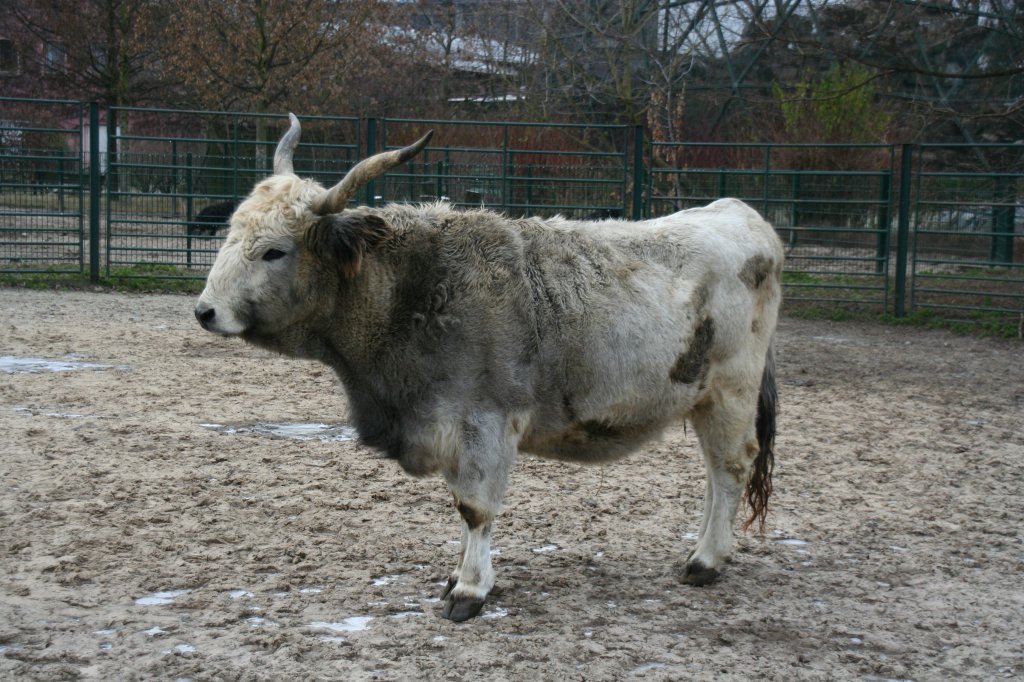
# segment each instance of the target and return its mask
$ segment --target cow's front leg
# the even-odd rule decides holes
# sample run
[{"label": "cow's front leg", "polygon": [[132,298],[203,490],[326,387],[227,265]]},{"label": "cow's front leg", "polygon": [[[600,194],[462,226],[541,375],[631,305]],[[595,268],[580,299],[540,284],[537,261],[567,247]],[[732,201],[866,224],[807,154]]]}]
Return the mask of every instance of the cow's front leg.
[{"label": "cow's front leg", "polygon": [[462,519],[462,548],[459,562],[454,572],[449,579],[442,598],[446,600],[442,614],[446,618],[458,622],[465,621],[477,615],[481,609],[490,590],[494,585],[495,577],[490,558],[490,535],[493,515],[481,511],[469,503],[463,501],[456,495],[456,506]]},{"label": "cow's front leg", "polygon": [[445,475],[462,521],[462,545],[460,559],[454,572],[450,576],[442,597],[446,601],[441,615],[453,621],[466,621],[479,613],[495,581],[490,555],[490,537],[493,520],[500,511],[502,499],[506,488],[508,471],[515,456],[515,435],[502,419],[492,416],[478,416],[464,427],[462,448],[458,455],[456,465],[450,468]]}]

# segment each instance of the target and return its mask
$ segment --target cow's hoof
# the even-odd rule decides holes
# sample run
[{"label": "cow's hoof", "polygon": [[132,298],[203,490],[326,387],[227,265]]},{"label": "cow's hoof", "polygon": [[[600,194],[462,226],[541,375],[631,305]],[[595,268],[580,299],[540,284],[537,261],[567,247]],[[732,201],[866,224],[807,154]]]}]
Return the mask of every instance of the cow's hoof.
[{"label": "cow's hoof", "polygon": [[466,597],[449,597],[442,612],[443,617],[456,622],[462,622],[470,619],[478,615],[482,608],[485,600],[480,598]]},{"label": "cow's hoof", "polygon": [[718,576],[718,570],[706,567],[702,562],[696,560],[687,563],[684,572],[682,579],[684,583],[695,586],[705,586],[714,582]]},{"label": "cow's hoof", "polygon": [[450,576],[440,596],[440,599],[443,600],[447,599],[449,595],[457,584],[457,579]]}]

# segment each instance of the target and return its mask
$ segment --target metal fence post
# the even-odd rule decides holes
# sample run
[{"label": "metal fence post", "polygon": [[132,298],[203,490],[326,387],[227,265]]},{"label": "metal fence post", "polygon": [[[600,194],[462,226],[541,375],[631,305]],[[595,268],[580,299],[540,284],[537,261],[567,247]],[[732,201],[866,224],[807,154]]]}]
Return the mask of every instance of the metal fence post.
[{"label": "metal fence post", "polygon": [[881,177],[880,196],[880,201],[878,215],[878,223],[879,229],[876,250],[876,274],[882,274],[885,270],[889,254],[891,221],[890,217],[891,197],[891,171],[885,171]]},{"label": "metal fence post", "polygon": [[90,282],[94,284],[99,284],[100,260],[100,203],[101,187],[100,183],[99,122],[99,106],[97,102],[89,102],[89,189],[89,260]]},{"label": "metal fence post", "polygon": [[643,216],[643,198],[644,176],[643,150],[644,142],[644,130],[642,125],[636,125],[634,129],[634,136],[633,145],[634,149],[633,172],[632,220],[640,220]]},{"label": "metal fence post", "polygon": [[790,248],[796,247],[797,242],[797,229],[800,223],[800,214],[801,176],[799,172],[794,172],[792,176],[791,185],[791,228],[788,243]]},{"label": "metal fence post", "polygon": [[193,237],[191,227],[194,207],[193,200],[193,158],[191,152],[187,152],[186,157],[185,180],[186,204],[186,252],[187,265],[190,269],[192,265],[192,251]]},{"label": "metal fence post", "polygon": [[501,161],[501,187],[502,209],[508,212],[508,208],[511,198],[510,189],[508,185],[508,174],[510,161],[509,146],[509,130],[506,123],[503,127],[502,158]]},{"label": "metal fence post", "polygon": [[766,220],[772,221],[769,215],[770,182],[771,170],[771,145],[764,147],[764,159],[763,188],[763,201],[762,214]]},{"label": "metal fence post", "polygon": [[905,301],[907,280],[907,265],[910,217],[910,200],[912,160],[914,145],[906,143],[901,146],[901,158],[898,213],[896,271],[894,312],[895,317],[901,318],[906,315]]},{"label": "metal fence post", "polygon": [[990,259],[994,264],[1009,265],[1013,263],[1013,240],[1016,196],[1013,179],[1004,175],[995,176],[995,194],[993,198],[992,225],[993,234],[990,255]]}]

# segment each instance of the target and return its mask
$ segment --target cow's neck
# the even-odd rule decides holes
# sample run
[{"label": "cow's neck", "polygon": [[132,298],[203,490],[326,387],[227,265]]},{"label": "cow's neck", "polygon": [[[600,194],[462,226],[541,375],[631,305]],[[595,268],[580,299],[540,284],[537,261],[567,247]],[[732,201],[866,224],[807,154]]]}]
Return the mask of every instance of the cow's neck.
[{"label": "cow's neck", "polygon": [[321,347],[316,348],[323,356],[318,358],[334,368],[343,378],[373,373],[375,361],[381,351],[381,332],[386,328],[392,298],[393,280],[390,267],[371,257],[366,257],[363,263],[363,268],[355,278],[337,283],[337,294],[316,321],[317,329],[313,335],[321,339]]}]

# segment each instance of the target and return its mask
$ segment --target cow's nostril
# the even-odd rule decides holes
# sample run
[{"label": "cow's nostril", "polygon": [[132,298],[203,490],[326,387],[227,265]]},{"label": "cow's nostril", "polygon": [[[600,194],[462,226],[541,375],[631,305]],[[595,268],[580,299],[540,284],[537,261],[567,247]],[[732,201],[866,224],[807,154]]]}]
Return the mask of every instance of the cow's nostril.
[{"label": "cow's nostril", "polygon": [[195,315],[200,324],[205,328],[210,322],[212,322],[215,316],[215,309],[204,305],[196,306]]}]

